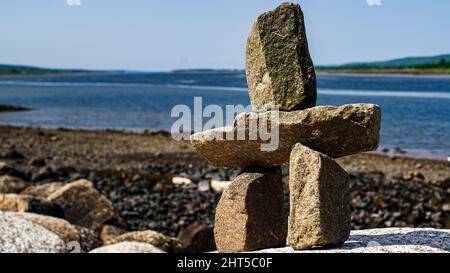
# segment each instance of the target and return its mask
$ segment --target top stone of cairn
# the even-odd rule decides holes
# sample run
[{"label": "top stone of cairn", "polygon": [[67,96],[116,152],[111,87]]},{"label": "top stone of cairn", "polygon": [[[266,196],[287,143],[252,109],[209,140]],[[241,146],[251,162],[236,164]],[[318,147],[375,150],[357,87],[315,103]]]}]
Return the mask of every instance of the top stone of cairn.
[{"label": "top stone of cairn", "polygon": [[316,79],[313,63],[310,56],[304,23],[304,17],[300,5],[291,3],[284,3],[272,11],[264,13],[257,18],[250,32],[247,43],[246,56],[246,70],[250,100],[255,111],[268,107],[279,107],[280,110],[287,111],[301,110],[315,106],[317,94]]}]

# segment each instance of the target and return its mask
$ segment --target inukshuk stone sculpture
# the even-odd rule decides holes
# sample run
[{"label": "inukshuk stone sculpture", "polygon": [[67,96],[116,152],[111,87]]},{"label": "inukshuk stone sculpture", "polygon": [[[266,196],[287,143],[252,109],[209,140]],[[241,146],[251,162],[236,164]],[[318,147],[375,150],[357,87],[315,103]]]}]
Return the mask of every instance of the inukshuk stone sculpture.
[{"label": "inukshuk stone sculpture", "polygon": [[[302,11],[298,4],[284,3],[273,11],[265,13],[258,17],[250,33],[247,46],[247,77],[252,108],[259,112],[239,114],[231,126],[193,134],[190,139],[193,147],[214,165],[220,167],[238,167],[244,169],[224,192],[217,207],[215,223],[215,240],[219,252],[238,252],[286,245],[286,236],[290,246],[297,250],[344,243],[350,232],[350,193],[347,173],[335,162],[335,158],[372,150],[378,148],[381,115],[379,107],[371,104],[352,104],[339,107],[329,106],[314,107],[316,102],[316,79],[313,64],[309,53]],[[257,124],[266,119],[270,125],[277,124],[279,143],[276,149],[268,150],[260,149],[267,139],[261,137],[240,139],[236,138],[243,124],[246,138],[252,133],[251,122],[256,120]],[[279,166],[290,162],[289,184],[290,194],[290,213],[288,218],[284,210],[282,176]],[[277,107],[281,110],[274,121],[272,111],[264,111],[264,107]]]}]

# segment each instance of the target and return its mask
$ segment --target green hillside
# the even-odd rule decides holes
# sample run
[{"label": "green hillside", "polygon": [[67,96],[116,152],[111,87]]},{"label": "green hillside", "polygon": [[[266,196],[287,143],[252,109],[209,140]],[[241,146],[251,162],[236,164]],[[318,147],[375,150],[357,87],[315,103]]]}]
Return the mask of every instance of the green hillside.
[{"label": "green hillside", "polygon": [[364,73],[401,73],[424,74],[450,74],[450,54],[445,55],[422,57],[410,57],[391,60],[378,62],[370,62],[352,63],[335,66],[318,66],[317,68],[319,72],[323,72]]}]

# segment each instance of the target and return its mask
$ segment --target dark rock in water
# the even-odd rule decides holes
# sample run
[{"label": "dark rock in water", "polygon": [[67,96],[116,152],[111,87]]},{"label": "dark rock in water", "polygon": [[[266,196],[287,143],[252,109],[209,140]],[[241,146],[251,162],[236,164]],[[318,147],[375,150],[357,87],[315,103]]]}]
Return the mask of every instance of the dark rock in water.
[{"label": "dark rock in water", "polygon": [[242,172],[223,193],[216,210],[214,233],[216,245],[219,252],[242,252],[279,246],[284,246],[286,243],[287,227],[287,220],[284,208],[284,198],[281,167],[263,167],[242,170]]},{"label": "dark rock in water", "polygon": [[193,253],[198,253],[212,251],[216,249],[214,238],[214,232],[212,228],[207,225],[203,224],[193,224],[182,230],[179,235],[178,238],[183,245],[184,252]]},{"label": "dark rock in water", "polygon": [[258,17],[251,30],[248,38],[246,54],[246,71],[251,103],[255,110],[265,106],[271,107],[276,106],[285,111],[300,110],[315,106],[317,94],[316,77],[312,60],[309,52],[302,10],[298,4],[284,3],[271,12],[264,13]]},{"label": "dark rock in water", "polygon": [[11,112],[24,111],[28,111],[32,110],[32,109],[19,106],[11,105],[0,105],[0,112]]}]

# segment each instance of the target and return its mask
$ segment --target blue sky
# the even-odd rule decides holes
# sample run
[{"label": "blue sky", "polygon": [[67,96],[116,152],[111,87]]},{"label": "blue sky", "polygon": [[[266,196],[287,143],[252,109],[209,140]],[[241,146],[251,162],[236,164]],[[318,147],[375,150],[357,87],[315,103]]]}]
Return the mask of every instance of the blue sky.
[{"label": "blue sky", "polygon": [[[153,71],[160,71],[178,68],[245,68],[245,45],[248,32],[255,18],[264,11],[271,10],[284,1],[264,0],[82,0],[79,7],[69,6],[65,0],[0,0],[0,63],[25,64],[50,67],[100,69],[123,69]],[[301,0],[301,4],[305,14],[310,48],[315,64],[335,64],[358,61],[380,60],[413,55],[432,55],[450,52],[450,0],[381,0],[381,6],[369,6],[366,0]]]}]

